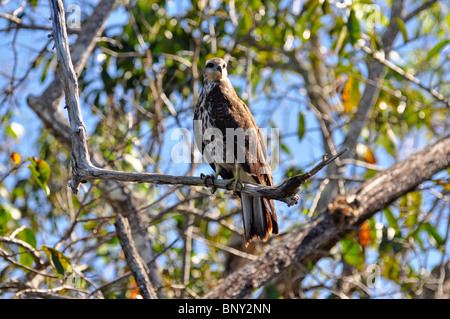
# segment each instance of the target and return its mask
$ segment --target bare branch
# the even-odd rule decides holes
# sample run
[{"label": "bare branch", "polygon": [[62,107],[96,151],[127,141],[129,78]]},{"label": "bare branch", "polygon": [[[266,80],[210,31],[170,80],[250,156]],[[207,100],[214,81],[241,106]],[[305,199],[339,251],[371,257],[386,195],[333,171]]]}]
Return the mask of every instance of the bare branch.
[{"label": "bare branch", "polygon": [[[150,278],[155,286],[161,286],[161,275],[155,263],[151,263],[154,257],[154,253],[150,238],[147,231],[143,226],[142,217],[138,208],[140,200],[136,193],[131,191],[122,183],[105,181],[97,184],[104,197],[114,210],[120,213],[126,214],[129,220],[135,242],[137,247],[145,262],[149,264],[150,274]],[[62,73],[57,73],[54,79],[40,96],[36,95],[28,95],[27,100],[29,106],[41,120],[46,128],[62,146],[71,151],[72,147],[70,126],[61,111],[60,103],[64,93],[60,76]],[[80,74],[86,63],[88,57],[92,52],[104,28],[106,21],[110,14],[119,2],[119,0],[100,0],[91,16],[83,23],[80,34],[71,49],[72,60],[76,74]],[[101,155],[94,151],[90,153],[92,162],[101,167],[108,166]],[[164,296],[163,291],[159,291],[157,295]]]},{"label": "bare branch", "polygon": [[[124,172],[98,168],[91,165],[87,169],[77,169],[75,179],[80,181],[97,180],[146,183],[181,185],[196,186],[206,186],[216,188],[231,190],[234,185],[227,184],[228,180],[218,180],[204,179],[199,177],[174,175],[151,173],[144,173]],[[285,202],[290,206],[297,204],[299,198],[297,194],[301,185],[305,184],[309,179],[320,171],[324,167],[346,152],[346,148],[336,155],[325,159],[317,165],[310,171],[304,174],[295,176],[285,181],[281,185],[274,187],[264,186],[248,183],[243,183],[244,187],[239,184],[235,190],[254,196],[269,198]],[[76,164],[76,167],[85,167],[86,163]]]},{"label": "bare branch", "polygon": [[421,12],[427,9],[432,5],[438,1],[436,0],[428,0],[418,7],[417,8],[413,10],[404,17],[403,20],[405,22],[409,21],[409,20],[417,15]]},{"label": "bare branch", "polygon": [[[86,33],[82,33],[72,49],[73,59],[73,64],[67,40],[62,4],[60,0],[51,0],[52,18],[54,25],[54,36],[64,89],[63,91],[58,83],[61,80],[57,77],[40,97],[29,96],[28,101],[29,105],[43,120],[46,125],[67,148],[72,150],[72,168],[74,173],[72,177],[71,186],[79,184],[77,170],[92,166],[87,148],[86,133],[80,110],[77,87],[77,74],[83,68],[87,58],[96,44],[96,40],[103,29],[106,19],[118,0],[102,0],[95,9],[93,14],[83,28],[90,28]],[[141,215],[133,213],[137,211],[134,196],[120,184],[107,182],[98,185],[107,195],[109,190],[114,189],[124,196],[109,196],[108,200],[112,207],[122,213],[127,215],[133,228],[133,232],[141,252],[147,256],[146,261],[153,259],[153,251],[146,231],[142,231]],[[66,95],[66,106],[69,112],[70,131],[58,107],[59,100],[63,93]],[[158,284],[160,280],[156,267],[152,265],[150,275],[153,281]],[[93,157],[96,162],[100,163],[104,162],[99,155],[94,153]],[[82,156],[82,159],[77,159],[77,156]],[[85,165],[85,167],[78,166]]]},{"label": "bare branch", "polygon": [[140,292],[144,299],[158,299],[152,285],[147,274],[148,272],[144,263],[137,250],[131,235],[130,227],[127,219],[126,219],[120,215],[118,215],[115,223],[116,231],[118,237],[125,255],[128,265],[135,279],[138,286]]},{"label": "bare branch", "polygon": [[[13,15],[8,13],[0,13],[0,18],[3,18],[8,20],[13,23],[15,23],[15,25],[12,24],[5,28],[0,30],[1,32],[6,31],[10,31],[16,29],[40,30],[49,31],[53,30],[54,29],[50,26],[45,26],[31,25],[23,24],[23,21],[17,15]],[[73,28],[68,28],[68,32],[72,34],[78,34],[82,31],[81,30]]]},{"label": "bare branch", "polygon": [[[72,148],[70,132],[67,128],[68,124],[59,107],[60,102],[64,94],[60,77],[60,73],[57,73],[54,80],[40,96],[30,95],[27,98],[28,105],[39,117],[42,120],[46,127],[65,148],[69,150]],[[95,8],[91,16],[83,25],[79,35],[71,50],[72,61],[76,74],[80,74],[85,65],[87,58],[91,53],[97,42],[98,36],[103,32],[106,20],[115,6],[120,0],[101,0]]]},{"label": "bare branch", "polygon": [[30,254],[33,258],[37,266],[37,268],[41,268],[44,264],[44,263],[41,259],[37,251],[29,244],[19,239],[10,237],[0,236],[0,242],[16,245],[26,249]]},{"label": "bare branch", "polygon": [[[50,0],[51,11],[51,15],[53,23],[53,34],[57,56],[58,63],[61,69],[62,79],[66,100],[66,107],[68,110],[71,129],[72,151],[72,168],[75,173],[79,169],[87,168],[92,165],[88,156],[87,143],[87,138],[86,129],[81,116],[81,109],[79,104],[78,87],[77,77],[73,66],[68,41],[66,28],[64,7],[60,0]],[[76,179],[77,174],[73,174],[71,185],[72,188],[77,187],[80,181]],[[81,167],[77,165],[85,165]]]},{"label": "bare branch", "polygon": [[391,70],[403,77],[407,80],[417,85],[429,93],[437,100],[443,103],[448,107],[450,107],[450,101],[441,94],[434,89],[425,86],[418,78],[413,75],[408,73],[390,61],[384,58],[384,54],[379,52],[375,52],[369,47],[364,45],[362,48],[365,52],[372,56],[374,59],[378,61]]}]

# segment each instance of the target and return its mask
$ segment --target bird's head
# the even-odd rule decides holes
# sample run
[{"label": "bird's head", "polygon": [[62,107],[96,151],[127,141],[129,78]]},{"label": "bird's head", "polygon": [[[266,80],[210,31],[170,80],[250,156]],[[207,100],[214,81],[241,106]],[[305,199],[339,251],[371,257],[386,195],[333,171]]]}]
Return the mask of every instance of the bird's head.
[{"label": "bird's head", "polygon": [[227,79],[227,64],[223,59],[219,58],[212,58],[206,62],[205,67],[203,73],[203,77],[205,82],[214,81],[219,81],[222,79]]}]

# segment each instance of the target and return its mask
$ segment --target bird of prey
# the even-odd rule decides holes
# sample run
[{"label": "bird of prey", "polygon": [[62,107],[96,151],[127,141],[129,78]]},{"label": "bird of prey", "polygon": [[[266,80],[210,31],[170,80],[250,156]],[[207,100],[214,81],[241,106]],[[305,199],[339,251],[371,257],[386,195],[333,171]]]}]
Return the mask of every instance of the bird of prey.
[{"label": "bird of prey", "polygon": [[195,143],[215,172],[215,176],[208,176],[216,179],[219,175],[224,179],[228,179],[229,183],[234,182],[234,189],[241,201],[244,230],[244,238],[246,247],[255,237],[265,241],[269,234],[278,234],[278,226],[274,202],[273,200],[260,197],[254,197],[242,192],[236,191],[236,186],[245,182],[269,186],[273,186],[273,180],[270,167],[267,162],[267,151],[263,136],[246,104],[239,98],[228,77],[227,64],[223,59],[215,57],[207,61],[203,73],[203,86],[195,107],[194,118],[194,128],[201,132],[195,132]]}]

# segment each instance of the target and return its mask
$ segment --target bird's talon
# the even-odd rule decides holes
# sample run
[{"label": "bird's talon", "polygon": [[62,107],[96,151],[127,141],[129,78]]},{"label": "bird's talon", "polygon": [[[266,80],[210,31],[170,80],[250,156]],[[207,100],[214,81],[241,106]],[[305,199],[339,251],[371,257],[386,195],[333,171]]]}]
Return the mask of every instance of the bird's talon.
[{"label": "bird's talon", "polygon": [[231,190],[227,187],[231,186],[231,185],[235,180],[235,178],[232,178],[228,180],[226,184],[226,188],[229,190]]},{"label": "bird's talon", "polygon": [[233,190],[235,193],[238,185],[238,184],[240,185],[240,189],[243,189],[244,188],[244,184],[240,181],[238,180],[237,182],[236,180]]},{"label": "bird's talon", "polygon": [[216,176],[212,175],[206,175],[202,173],[201,172],[200,177],[203,180],[205,187],[208,187],[207,182],[208,178],[211,179],[212,183],[213,183],[213,187],[212,192],[213,193],[216,191],[216,187],[214,186],[214,182],[216,178]]},{"label": "bird's talon", "polygon": [[244,188],[244,184],[237,178],[233,177],[234,178],[229,179],[227,183],[226,184],[228,190],[229,185],[230,187],[233,182],[234,184],[233,186],[232,189],[235,193],[237,189],[237,187],[239,184],[242,190]]}]

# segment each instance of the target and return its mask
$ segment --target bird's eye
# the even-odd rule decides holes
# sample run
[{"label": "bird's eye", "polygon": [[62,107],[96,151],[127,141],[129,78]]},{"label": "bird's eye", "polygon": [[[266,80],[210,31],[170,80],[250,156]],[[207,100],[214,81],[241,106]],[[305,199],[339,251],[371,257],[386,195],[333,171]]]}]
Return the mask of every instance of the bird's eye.
[{"label": "bird's eye", "polygon": [[213,63],[208,63],[206,66],[206,68],[212,68],[213,67]]}]

